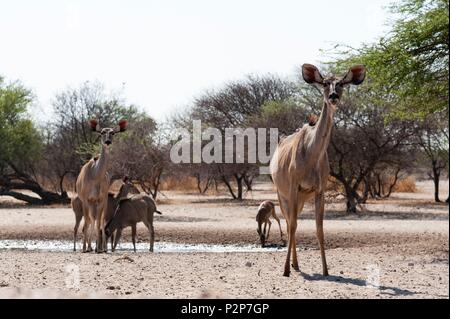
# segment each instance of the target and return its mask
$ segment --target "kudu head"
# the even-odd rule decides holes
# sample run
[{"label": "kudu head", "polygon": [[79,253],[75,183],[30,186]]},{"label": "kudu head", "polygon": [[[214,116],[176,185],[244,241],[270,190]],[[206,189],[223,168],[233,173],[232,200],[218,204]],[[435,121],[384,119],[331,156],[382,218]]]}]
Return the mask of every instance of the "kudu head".
[{"label": "kudu head", "polygon": [[260,240],[262,247],[265,247],[266,240],[265,235],[262,230],[261,223],[258,222],[258,226],[257,231],[260,238]]},{"label": "kudu head", "polygon": [[97,120],[93,119],[92,118],[89,122],[92,130],[100,135],[102,144],[108,146],[112,144],[113,138],[116,133],[124,132],[126,129],[128,122],[127,120],[123,119],[119,121],[117,126],[113,128],[101,128]]},{"label": "kudu head", "polygon": [[365,80],[366,69],[364,65],[356,65],[350,68],[348,72],[343,76],[337,77],[333,75],[328,77],[323,77],[315,65],[307,64],[303,64],[302,69],[302,73],[303,79],[309,84],[311,84],[323,90],[325,104],[326,103],[334,108],[338,106],[345,86],[350,84],[355,85],[361,84]]}]

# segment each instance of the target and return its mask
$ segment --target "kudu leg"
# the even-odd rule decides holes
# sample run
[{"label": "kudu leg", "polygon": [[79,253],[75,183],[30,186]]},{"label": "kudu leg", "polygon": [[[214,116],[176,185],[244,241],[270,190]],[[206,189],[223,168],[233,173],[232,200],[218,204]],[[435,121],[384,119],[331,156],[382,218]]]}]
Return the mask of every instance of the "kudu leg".
[{"label": "kudu leg", "polygon": [[150,225],[150,246],[149,251],[152,252],[154,251],[154,242],[155,236],[154,227],[152,223]]},{"label": "kudu leg", "polygon": [[296,240],[297,220],[296,216],[295,218],[290,219],[289,228],[290,233],[289,234],[290,242],[292,238],[292,242],[290,247],[292,251],[292,267],[297,271],[299,271],[298,261],[297,259]]},{"label": "kudu leg", "polygon": [[[289,277],[290,273],[290,264],[291,254],[293,250],[295,255],[295,234],[297,223],[296,217],[297,209],[297,194],[294,196],[290,196],[289,200],[282,198],[278,195],[280,205],[282,212],[286,219],[287,224],[288,240],[288,249],[285,264],[283,276]],[[294,261],[297,260],[296,255]]]},{"label": "kudu leg", "polygon": [[87,251],[90,252],[94,251],[93,250],[92,245],[92,241],[94,237],[95,233],[96,214],[95,209],[96,208],[91,205],[89,207],[89,214],[90,221],[88,231],[88,247]]},{"label": "kudu leg", "polygon": [[132,240],[134,252],[136,252],[136,225],[133,225],[131,226],[132,230]]},{"label": "kudu leg", "polygon": [[73,251],[76,251],[76,245],[77,235],[79,227],[79,226],[81,222],[82,217],[80,218],[76,217],[76,222],[74,228],[74,240]]},{"label": "kudu leg", "polygon": [[270,220],[267,221],[267,222],[269,225],[266,237],[266,240],[270,239],[269,238],[270,233],[271,225],[272,224]]},{"label": "kudu leg", "polygon": [[87,241],[90,224],[90,219],[86,218],[84,222],[83,229],[82,227],[83,237],[83,242],[82,251],[83,253],[87,252]]},{"label": "kudu leg", "polygon": [[298,214],[300,214],[303,208],[304,204],[304,200],[298,196],[297,197],[297,204],[295,208],[295,214],[293,218],[291,219],[290,224],[291,230],[293,233],[293,240],[292,255],[293,253],[292,264],[293,268],[297,271],[299,271],[298,261],[297,259],[296,238],[297,222],[297,218]]},{"label": "kudu leg", "polygon": [[110,235],[111,241],[111,250],[113,253],[114,249],[114,244],[115,236],[115,232],[112,232],[111,237]]},{"label": "kudu leg", "polygon": [[89,207],[85,207],[83,204],[83,211],[85,219],[83,227],[83,250],[82,248],[83,253],[92,251],[91,241],[91,237],[92,227],[93,222],[89,211]]},{"label": "kudu leg", "polygon": [[284,244],[285,242],[283,238],[283,234],[281,226],[280,220],[276,214],[275,209],[272,214],[273,217],[277,222],[279,226],[280,233],[281,239],[281,240]]},{"label": "kudu leg", "polygon": [[324,276],[328,276],[328,271],[326,259],[325,255],[324,238],[323,226],[324,206],[324,193],[320,193],[315,195],[315,200],[316,230],[321,256],[322,263],[323,273]]},{"label": "kudu leg", "polygon": [[95,224],[97,237],[96,246],[96,252],[98,253],[102,253],[103,251],[103,231],[101,227],[101,222],[99,218],[98,217]]},{"label": "kudu leg", "polygon": [[113,247],[112,251],[114,252],[116,249],[118,243],[120,239],[122,233],[122,229],[117,229],[116,231]]},{"label": "kudu leg", "polygon": [[150,222],[146,222],[144,223],[147,228],[148,228],[149,232],[149,238],[150,244],[149,251],[152,252],[154,251],[154,227],[152,221]]},{"label": "kudu leg", "polygon": [[266,238],[266,233],[267,221],[264,222],[263,233],[265,240]]}]

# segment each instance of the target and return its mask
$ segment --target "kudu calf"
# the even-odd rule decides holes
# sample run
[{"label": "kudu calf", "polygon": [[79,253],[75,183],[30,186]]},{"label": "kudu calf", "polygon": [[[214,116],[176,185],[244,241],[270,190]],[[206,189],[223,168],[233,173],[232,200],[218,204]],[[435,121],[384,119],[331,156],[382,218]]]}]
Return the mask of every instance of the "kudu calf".
[{"label": "kudu calf", "polygon": [[[123,182],[117,194],[110,193],[109,191],[107,201],[107,206],[104,218],[106,223],[110,221],[113,217],[117,207],[121,199],[126,198],[129,192],[134,186],[129,182],[127,177],[123,177]],[[76,251],[76,245],[77,235],[80,223],[83,218],[83,209],[81,200],[77,194],[71,200],[71,205],[75,215],[75,222],[73,240],[73,251]],[[115,235],[111,235],[111,250],[113,246],[114,236]],[[84,232],[84,226],[83,227]]]},{"label": "kudu calf", "polygon": [[[281,227],[280,221],[276,214],[275,209],[275,205],[270,201],[265,201],[260,204],[256,218],[258,225],[257,231],[260,238],[261,244],[264,248],[267,240],[268,240],[270,231],[271,225],[270,217],[272,217],[278,222],[280,231],[281,240],[284,244],[283,233]],[[270,224],[267,230],[267,224]],[[262,228],[262,224],[264,224],[264,228]]]},{"label": "kudu calf", "polygon": [[145,194],[138,194],[126,199],[121,200],[112,219],[105,225],[105,233],[108,238],[115,230],[116,233],[112,251],[115,251],[117,245],[120,239],[121,235],[123,229],[130,226],[132,230],[132,239],[134,251],[136,252],[136,224],[142,221],[149,230],[150,244],[149,252],[153,252],[154,242],[154,232],[153,221],[154,213],[163,214],[156,209],[156,205],[152,198]]}]

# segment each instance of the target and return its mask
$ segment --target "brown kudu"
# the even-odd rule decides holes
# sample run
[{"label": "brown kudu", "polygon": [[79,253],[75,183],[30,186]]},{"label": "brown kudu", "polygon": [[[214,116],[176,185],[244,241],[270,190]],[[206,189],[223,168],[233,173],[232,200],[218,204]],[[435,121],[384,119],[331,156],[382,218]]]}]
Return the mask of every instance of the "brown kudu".
[{"label": "brown kudu", "polygon": [[99,253],[106,251],[106,244],[104,232],[104,216],[106,209],[110,180],[107,172],[107,168],[109,159],[109,146],[112,144],[113,136],[117,133],[125,131],[127,124],[126,120],[119,121],[118,126],[114,128],[101,128],[96,120],[90,120],[90,126],[92,130],[101,136],[101,142],[102,150],[99,157],[95,157],[88,161],[81,169],[76,181],[76,190],[81,202],[85,223],[83,227],[83,252],[92,251],[91,241],[94,233],[94,229],[96,229],[97,238],[95,251]]},{"label": "brown kudu", "polygon": [[[270,201],[265,201],[260,204],[256,218],[258,225],[257,232],[260,238],[261,244],[264,248],[266,243],[269,237],[271,225],[270,217],[273,217],[277,222],[279,226],[281,238],[281,240],[284,244],[283,233],[281,227],[280,221],[275,211],[275,205]],[[268,229],[266,228],[268,223]],[[264,227],[261,226],[264,224]]]},{"label": "brown kudu", "polygon": [[327,153],[333,122],[333,117],[342,95],[344,87],[350,84],[357,85],[361,84],[365,78],[365,68],[362,64],[354,66],[342,77],[329,76],[324,78],[317,68],[310,64],[303,64],[302,69],[303,79],[308,83],[314,85],[323,91],[324,101],[321,114],[315,125],[306,124],[297,132],[287,137],[279,143],[270,163],[270,169],[273,181],[276,187],[280,206],[287,223],[288,241],[288,248],[284,270],[284,276],[290,276],[290,260],[292,254],[292,265],[295,270],[299,271],[296,248],[296,240],[297,218],[307,200],[313,197],[315,202],[315,210],[316,230],[321,256],[323,272],[324,277],[328,275],[328,271],[325,254],[323,226],[324,204],[324,194],[329,174],[329,163]]}]

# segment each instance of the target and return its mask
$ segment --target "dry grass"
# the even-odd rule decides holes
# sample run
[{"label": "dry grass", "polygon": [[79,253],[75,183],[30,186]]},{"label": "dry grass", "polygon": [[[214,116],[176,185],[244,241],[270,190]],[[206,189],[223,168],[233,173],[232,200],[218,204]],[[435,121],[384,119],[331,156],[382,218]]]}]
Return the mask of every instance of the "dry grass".
[{"label": "dry grass", "polygon": [[160,189],[163,190],[185,191],[191,192],[192,191],[198,191],[196,178],[192,177],[176,177],[172,176],[166,178],[161,182]]},{"label": "dry grass", "polygon": [[[398,180],[396,184],[393,189],[393,193],[413,193],[417,192],[416,181],[415,176],[408,176]],[[336,193],[343,193],[344,189],[341,183],[333,177],[331,175],[328,180],[327,187],[327,192]],[[384,181],[383,189],[387,190],[394,179],[393,175],[388,181]],[[361,185],[359,191],[362,192],[364,187],[365,186]]]},{"label": "dry grass", "polygon": [[405,178],[398,181],[394,187],[393,192],[412,193],[413,193],[417,192],[416,183],[415,177],[411,176],[409,176]]}]

